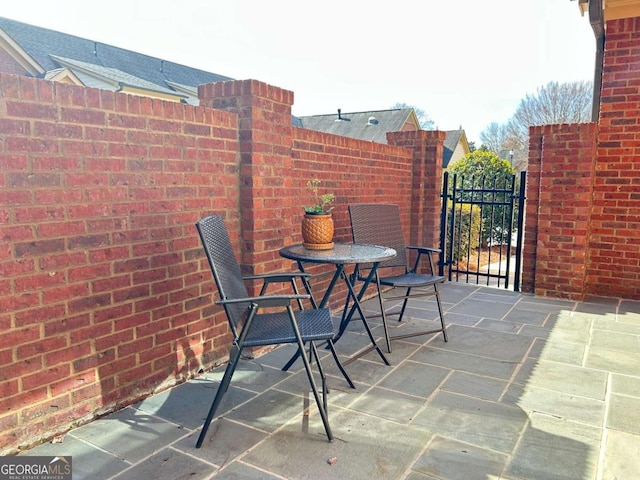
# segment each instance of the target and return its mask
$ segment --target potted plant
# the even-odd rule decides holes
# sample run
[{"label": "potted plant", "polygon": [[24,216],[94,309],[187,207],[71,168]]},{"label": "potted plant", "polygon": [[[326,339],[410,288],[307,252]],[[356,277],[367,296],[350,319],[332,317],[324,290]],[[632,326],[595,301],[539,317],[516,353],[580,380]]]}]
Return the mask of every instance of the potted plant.
[{"label": "potted plant", "polygon": [[307,187],[313,194],[315,204],[303,206],[305,214],[302,223],[302,228],[303,244],[305,248],[317,250],[331,249],[334,245],[333,240],[334,227],[331,212],[336,196],[332,193],[319,194],[319,187],[321,182],[318,178],[307,181]]}]

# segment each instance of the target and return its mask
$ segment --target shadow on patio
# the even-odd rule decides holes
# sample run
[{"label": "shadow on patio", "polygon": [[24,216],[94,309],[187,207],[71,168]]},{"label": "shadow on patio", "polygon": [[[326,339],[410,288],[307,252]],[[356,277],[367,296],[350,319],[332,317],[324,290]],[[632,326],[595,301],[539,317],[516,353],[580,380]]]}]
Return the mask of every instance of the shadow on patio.
[{"label": "shadow on patio", "polygon": [[[640,302],[606,299],[575,302],[540,298],[499,289],[447,282],[442,288],[450,339],[445,344],[439,334],[393,342],[389,368],[372,352],[346,367],[358,388],[350,389],[329,357],[323,364],[330,376],[329,412],[335,441],[328,443],[299,360],[288,373],[279,370],[293,352],[293,346],[284,346],[258,358],[242,362],[201,450],[195,448],[196,438],[224,369],[218,369],[67,433],[62,442],[42,445],[23,454],[73,456],[74,479],[116,478],[121,479],[238,479],[358,478],[369,479],[555,479],[640,478],[640,372]],[[367,345],[359,322],[355,319],[336,347],[339,354],[347,356]],[[434,301],[414,301],[410,319],[394,329],[414,329],[414,318],[437,320]],[[373,321],[379,336],[382,327]]]}]

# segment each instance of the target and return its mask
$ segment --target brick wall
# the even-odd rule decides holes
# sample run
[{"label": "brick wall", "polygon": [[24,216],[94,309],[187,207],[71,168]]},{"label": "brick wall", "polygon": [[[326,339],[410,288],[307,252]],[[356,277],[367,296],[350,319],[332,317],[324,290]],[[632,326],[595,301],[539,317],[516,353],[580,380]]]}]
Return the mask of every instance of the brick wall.
[{"label": "brick wall", "polygon": [[[3,451],[65,428],[73,421],[81,421],[192,375],[205,362],[219,361],[228,354],[221,339],[226,333],[226,324],[209,303],[213,286],[199,262],[200,250],[193,225],[205,210],[237,211],[237,189],[237,116],[226,112],[7,75],[0,76],[0,239],[0,296],[0,362],[2,374],[0,380],[0,445]],[[238,226],[231,223],[236,239],[239,235]]]},{"label": "brick wall", "polygon": [[591,216],[591,235],[589,245],[589,264],[586,279],[586,293],[640,299],[640,156],[640,98],[637,93],[640,80],[640,18],[607,21],[597,156],[595,164],[596,173]]},{"label": "brick wall", "polygon": [[[387,200],[400,204],[409,237],[412,205],[438,194],[423,192],[416,198],[414,174],[426,176],[432,153],[442,149],[442,132],[404,133],[408,148],[375,144],[291,127],[293,93],[252,80],[205,85],[200,90],[203,106],[198,107],[9,75],[0,73],[0,360],[0,454],[10,453],[179,382],[227,359],[229,338],[225,317],[214,304],[215,288],[193,224],[204,215],[214,212],[223,214],[243,269],[250,274],[293,267],[277,254],[280,247],[300,240],[301,205],[307,202],[306,180],[317,176],[338,198],[335,212],[336,240],[349,240],[348,202]],[[435,150],[419,146],[427,142],[437,145]]]},{"label": "brick wall", "polygon": [[561,297],[579,300],[584,297],[587,260],[591,203],[593,191],[594,175],[593,163],[595,152],[595,124],[536,126],[530,129],[530,144],[529,165],[527,175],[528,183],[526,204],[522,287],[523,291],[533,291],[536,295]]},{"label": "brick wall", "polygon": [[637,153],[640,148],[640,98],[637,93],[640,80],[640,18],[607,21],[599,120],[597,124],[546,126],[531,129],[526,215],[525,248],[523,262],[523,290],[545,295],[570,298],[579,300],[591,295],[640,299],[640,168],[640,158]]}]

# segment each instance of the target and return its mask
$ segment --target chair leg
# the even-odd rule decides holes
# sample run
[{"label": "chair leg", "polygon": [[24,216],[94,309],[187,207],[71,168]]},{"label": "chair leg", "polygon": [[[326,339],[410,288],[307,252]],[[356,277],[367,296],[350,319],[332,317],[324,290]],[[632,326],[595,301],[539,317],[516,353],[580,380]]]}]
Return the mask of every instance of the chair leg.
[{"label": "chair leg", "polygon": [[[291,320],[291,324],[296,336],[299,349],[301,353],[300,358],[302,359],[313,394],[329,441],[333,441],[333,435],[329,424],[327,412],[324,406],[325,400],[320,398],[317,387],[309,361],[307,357],[304,353],[305,349],[292,307],[290,305],[286,307]],[[315,353],[318,364],[321,363],[316,351]],[[315,344],[311,341],[311,346],[312,350],[315,350]]]},{"label": "chair leg", "polygon": [[231,379],[239,362],[241,354],[242,348],[238,348],[236,354],[230,362],[228,363],[220,385],[213,401],[206,419],[203,425],[198,439],[196,444],[196,448],[200,448],[206,436],[208,429],[218,407],[231,382]]},{"label": "chair leg", "polygon": [[439,290],[437,284],[434,284],[435,295],[441,323],[444,340],[446,342],[448,342],[448,340],[442,307],[441,302]]},{"label": "chair leg", "polygon": [[[313,394],[327,435],[329,441],[333,441],[333,435],[329,424],[327,412],[324,406],[326,400],[325,398],[321,399],[313,375],[309,361],[306,355],[301,355],[301,356]],[[304,349],[301,339],[299,339],[299,348]],[[311,342],[313,349],[316,346]]]},{"label": "chair leg", "polygon": [[328,416],[328,396],[329,390],[324,369],[322,366],[315,343],[311,341],[310,344],[310,358],[314,355],[316,360],[318,369],[321,379],[322,400],[324,409]]},{"label": "chair leg", "polygon": [[309,354],[309,360],[310,366],[313,362],[314,357],[315,358],[320,376],[322,381],[322,391],[328,393],[329,393],[329,389],[326,380],[326,375],[324,369],[322,365],[319,357],[317,348],[314,342],[310,341]]},{"label": "chair leg", "polygon": [[380,310],[383,327],[387,348],[387,352],[391,354],[391,350],[390,335],[388,329],[387,321],[384,303],[383,294],[380,283],[379,278],[376,271],[376,280]]},{"label": "chair leg", "polygon": [[402,321],[405,310],[408,303],[409,297],[411,291],[411,287],[408,287],[406,293],[405,291],[405,296],[398,318],[398,322]]}]

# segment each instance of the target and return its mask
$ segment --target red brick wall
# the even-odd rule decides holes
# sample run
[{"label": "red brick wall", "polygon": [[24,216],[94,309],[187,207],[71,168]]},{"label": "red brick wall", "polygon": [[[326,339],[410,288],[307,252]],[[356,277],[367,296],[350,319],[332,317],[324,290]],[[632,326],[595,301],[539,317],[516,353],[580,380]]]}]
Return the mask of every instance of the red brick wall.
[{"label": "red brick wall", "polygon": [[227,355],[225,320],[211,304],[211,275],[204,269],[194,224],[203,213],[214,210],[227,212],[234,237],[239,238],[239,227],[234,221],[238,198],[237,117],[226,112],[8,75],[0,75],[0,372],[0,450],[24,444],[123,403],[129,403],[155,389],[191,376],[204,363],[219,361]]},{"label": "red brick wall", "polygon": [[597,156],[595,164],[596,173],[591,216],[591,234],[589,246],[589,265],[586,277],[586,293],[640,299],[640,156],[640,97],[637,92],[640,78],[640,18],[607,21]]},{"label": "red brick wall", "polygon": [[[215,304],[215,288],[193,224],[201,217],[211,213],[222,213],[244,270],[257,273],[293,267],[277,254],[281,247],[300,240],[301,205],[308,203],[306,181],[317,176],[338,198],[335,211],[336,240],[349,240],[347,205],[351,202],[386,201],[401,204],[407,235],[412,226],[411,205],[416,205],[414,167],[423,172],[442,139],[438,131],[413,136],[411,149],[364,142],[291,127],[292,92],[251,80],[201,86],[202,106],[198,107],[20,77],[0,74],[0,365],[0,454],[9,453],[179,382],[227,358],[229,341],[226,319]],[[440,193],[424,191],[421,198],[430,198]],[[419,147],[428,139],[436,148]]]},{"label": "red brick wall", "polygon": [[585,292],[585,276],[587,265],[587,247],[589,235],[589,218],[594,180],[593,161],[595,153],[595,124],[535,126],[530,130],[530,148],[525,222],[522,291],[533,291],[537,295],[582,299]]},{"label": "red brick wall", "polygon": [[336,241],[352,241],[348,211],[348,205],[354,203],[383,202],[396,203],[408,216],[410,209],[410,192],[412,177],[412,156],[410,150],[402,148],[358,140],[310,130],[295,128],[292,154],[293,160],[293,182],[297,188],[296,197],[301,199],[293,205],[290,213],[294,243],[302,240],[299,226],[303,215],[302,205],[311,203],[312,198],[305,185],[308,180],[316,177],[322,180],[321,189],[336,193],[336,201],[333,213]]},{"label": "red brick wall", "polygon": [[640,148],[640,97],[637,92],[640,81],[640,18],[607,21],[599,120],[597,124],[546,126],[531,129],[523,267],[523,290],[542,295],[580,299],[592,295],[640,299],[640,168],[640,158],[637,153]]}]

